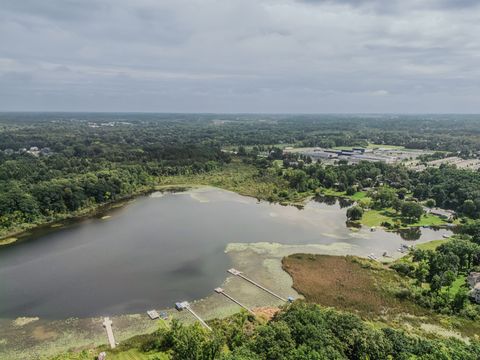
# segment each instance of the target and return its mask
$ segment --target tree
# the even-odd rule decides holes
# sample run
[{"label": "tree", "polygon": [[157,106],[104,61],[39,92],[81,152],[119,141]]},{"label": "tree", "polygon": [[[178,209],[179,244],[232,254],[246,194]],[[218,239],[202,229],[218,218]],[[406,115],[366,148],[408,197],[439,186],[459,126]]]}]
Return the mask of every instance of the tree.
[{"label": "tree", "polygon": [[437,274],[435,275],[434,275],[431,281],[430,286],[431,290],[436,293],[440,290],[442,285],[441,282],[441,277]]},{"label": "tree", "polygon": [[350,187],[347,187],[346,191],[346,195],[351,196],[355,194],[356,192],[356,188],[352,186],[348,186]]},{"label": "tree", "polygon": [[461,287],[456,293],[451,303],[452,309],[453,311],[458,312],[464,308],[466,303],[467,303],[468,297],[468,291],[465,287]]},{"label": "tree", "polygon": [[353,206],[348,209],[346,214],[348,219],[352,221],[357,221],[361,219],[363,215],[364,211],[363,210],[360,206]]},{"label": "tree", "polygon": [[376,208],[382,209],[383,208],[387,208],[392,206],[395,199],[397,199],[397,195],[394,189],[387,187],[381,187],[377,192],[373,194],[372,198],[375,209]]},{"label": "tree", "polygon": [[403,187],[397,190],[398,198],[402,200],[404,200],[408,191],[406,188]]},{"label": "tree", "polygon": [[436,205],[436,201],[433,199],[427,199],[426,203],[425,203],[428,208],[434,208]]},{"label": "tree", "polygon": [[418,221],[419,221],[424,212],[423,207],[419,204],[415,202],[407,201],[409,202],[404,202],[401,207],[401,211],[402,217],[403,217],[413,222]]},{"label": "tree", "polygon": [[464,214],[470,217],[474,217],[476,212],[476,207],[474,201],[470,199],[468,199],[463,202],[462,211]]}]

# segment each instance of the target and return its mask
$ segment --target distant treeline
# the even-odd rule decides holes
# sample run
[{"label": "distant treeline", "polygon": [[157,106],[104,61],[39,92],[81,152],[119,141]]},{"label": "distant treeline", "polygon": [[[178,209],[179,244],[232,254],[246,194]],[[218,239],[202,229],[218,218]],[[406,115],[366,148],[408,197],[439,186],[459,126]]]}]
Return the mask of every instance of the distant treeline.
[{"label": "distant treeline", "polygon": [[[374,142],[462,152],[463,156],[473,156],[480,148],[479,129],[476,118],[471,116],[445,117],[424,117],[402,116],[395,118],[369,117],[365,116],[251,115],[119,114],[1,113],[0,119],[0,233],[24,223],[41,222],[123,197],[153,186],[160,177],[207,172],[220,167],[231,160],[231,155],[221,149],[229,146],[254,145],[259,149],[272,149],[273,144],[289,144],[317,146],[365,145],[369,142]],[[314,165],[304,169],[289,169],[276,175],[288,180],[289,188],[279,190],[274,200],[281,200],[292,191],[301,192],[310,191],[319,186],[345,188],[353,186],[368,187],[384,182],[395,188],[405,187],[421,200],[433,198],[439,206],[453,209],[473,217],[478,217],[480,212],[479,178],[477,173],[445,167],[415,173],[400,167],[381,164],[362,164],[354,166],[325,167]],[[250,161],[258,167],[260,173],[272,172],[272,160],[282,159],[282,151],[274,148],[274,156],[267,159]]]}]

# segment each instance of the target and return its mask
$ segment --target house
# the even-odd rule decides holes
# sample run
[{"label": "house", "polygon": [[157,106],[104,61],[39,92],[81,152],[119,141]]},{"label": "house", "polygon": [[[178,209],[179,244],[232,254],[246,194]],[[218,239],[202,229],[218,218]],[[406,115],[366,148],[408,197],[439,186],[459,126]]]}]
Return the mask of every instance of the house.
[{"label": "house", "polygon": [[476,303],[480,303],[480,272],[472,272],[467,276],[467,281],[469,285],[472,289],[470,295]]},{"label": "house", "polygon": [[472,272],[468,275],[467,280],[467,281],[470,287],[473,288],[474,288],[476,284],[480,283],[480,272]]},{"label": "house", "polygon": [[439,208],[434,208],[430,209],[426,209],[426,211],[433,215],[439,216],[441,218],[448,220],[453,220],[454,216],[455,216],[455,212],[450,210],[447,210]]},{"label": "house", "polygon": [[477,283],[471,293],[471,296],[476,303],[480,303],[480,283]]}]

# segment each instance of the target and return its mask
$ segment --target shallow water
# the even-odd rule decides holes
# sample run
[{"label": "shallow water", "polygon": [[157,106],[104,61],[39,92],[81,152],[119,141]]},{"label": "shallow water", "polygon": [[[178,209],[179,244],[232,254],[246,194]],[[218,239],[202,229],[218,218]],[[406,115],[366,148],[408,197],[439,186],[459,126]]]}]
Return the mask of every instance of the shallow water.
[{"label": "shallow water", "polygon": [[[175,301],[198,299],[211,293],[213,288],[223,283],[230,262],[225,250],[227,243],[274,242],[284,244],[349,244],[356,248],[356,254],[381,256],[382,252],[394,253],[403,241],[400,235],[379,230],[372,232],[368,229],[351,229],[346,226],[345,210],[336,203],[332,205],[312,201],[303,210],[261,202],[232,193],[215,189],[202,189],[184,193],[157,195],[139,198],[128,206],[110,212],[108,217],[83,220],[65,228],[39,231],[28,238],[0,249],[0,317],[36,316],[47,318],[83,317],[141,312],[153,308],[170,307]],[[421,229],[420,242],[439,239],[450,231],[444,230]]]}]

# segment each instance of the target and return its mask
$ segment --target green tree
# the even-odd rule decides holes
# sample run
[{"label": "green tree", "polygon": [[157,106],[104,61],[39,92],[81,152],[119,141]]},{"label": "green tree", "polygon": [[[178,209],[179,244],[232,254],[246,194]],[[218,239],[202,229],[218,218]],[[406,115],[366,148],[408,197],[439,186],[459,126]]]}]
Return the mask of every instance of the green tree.
[{"label": "green tree", "polygon": [[401,208],[401,212],[402,216],[412,222],[419,221],[424,212],[423,207],[419,204],[415,202],[407,201],[402,204]]},{"label": "green tree", "polygon": [[361,219],[363,215],[364,211],[360,206],[353,206],[349,208],[348,207],[346,214],[347,218],[352,221],[356,221]]}]

